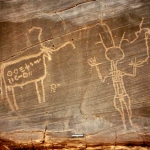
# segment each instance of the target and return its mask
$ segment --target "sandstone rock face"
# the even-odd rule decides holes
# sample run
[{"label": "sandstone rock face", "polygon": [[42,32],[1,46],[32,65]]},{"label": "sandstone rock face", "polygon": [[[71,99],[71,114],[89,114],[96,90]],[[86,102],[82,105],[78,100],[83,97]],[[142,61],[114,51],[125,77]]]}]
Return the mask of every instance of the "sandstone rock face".
[{"label": "sandstone rock face", "polygon": [[[1,149],[14,149],[18,148],[27,149],[85,149],[89,150],[94,149],[148,149],[150,142],[150,59],[150,2],[145,0],[114,0],[110,1],[106,0],[78,0],[74,1],[66,0],[56,0],[58,1],[46,0],[29,1],[23,0],[13,0],[9,1],[1,0],[0,3],[1,10],[0,15],[0,63],[1,61],[0,78],[0,135]],[[145,146],[148,147],[125,147],[125,145]],[[77,135],[79,134],[84,136],[72,138],[72,135]],[[121,145],[120,147],[115,145]]]}]

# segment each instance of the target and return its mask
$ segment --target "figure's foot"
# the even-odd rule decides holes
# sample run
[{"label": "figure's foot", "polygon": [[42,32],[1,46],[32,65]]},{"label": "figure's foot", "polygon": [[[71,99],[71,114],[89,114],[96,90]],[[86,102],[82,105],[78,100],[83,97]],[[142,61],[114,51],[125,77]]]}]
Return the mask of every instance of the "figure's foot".
[{"label": "figure's foot", "polygon": [[136,124],[133,124],[131,125],[133,129],[139,129],[140,127],[140,126]]},{"label": "figure's foot", "polygon": [[135,124],[131,123],[133,124],[128,124],[127,127],[127,131],[135,130],[141,128],[136,124]]}]

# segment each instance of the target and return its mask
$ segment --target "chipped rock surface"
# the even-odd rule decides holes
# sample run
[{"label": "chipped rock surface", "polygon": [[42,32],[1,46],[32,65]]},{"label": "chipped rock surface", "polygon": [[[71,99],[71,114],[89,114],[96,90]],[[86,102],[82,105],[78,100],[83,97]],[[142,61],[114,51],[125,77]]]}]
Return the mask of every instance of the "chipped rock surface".
[{"label": "chipped rock surface", "polygon": [[[59,0],[55,1],[51,0],[29,0],[1,0],[0,3],[0,68],[0,149],[4,150],[15,149],[61,149],[65,150],[74,149],[98,150],[102,149],[115,150],[127,149],[140,150],[148,150],[150,145],[150,57],[150,2],[147,0],[88,0]],[[72,138],[73,134],[78,137]]]}]

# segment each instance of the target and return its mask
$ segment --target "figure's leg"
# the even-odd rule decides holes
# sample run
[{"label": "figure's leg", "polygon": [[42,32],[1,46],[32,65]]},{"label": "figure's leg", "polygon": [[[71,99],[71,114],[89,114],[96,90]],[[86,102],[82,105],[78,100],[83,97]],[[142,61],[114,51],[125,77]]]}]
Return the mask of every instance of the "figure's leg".
[{"label": "figure's leg", "polygon": [[124,112],[123,107],[122,100],[123,99],[119,98],[114,97],[114,104],[115,108],[119,111],[121,116],[124,128],[126,131],[126,126]]},{"label": "figure's leg", "polygon": [[129,121],[132,127],[133,127],[132,118],[132,114],[131,105],[130,98],[127,94],[127,96],[125,96],[124,101],[123,101],[125,105],[128,115],[129,119]]},{"label": "figure's leg", "polygon": [[41,82],[42,92],[43,102],[45,102],[45,93],[44,84],[43,80],[39,81]]},{"label": "figure's leg", "polygon": [[39,86],[37,82],[35,82],[36,92],[37,92],[38,102],[41,103],[41,97],[39,91]]},{"label": "figure's leg", "polygon": [[14,90],[13,86],[11,89],[13,97],[14,105],[16,108],[17,111],[19,109],[18,105],[16,101]]},{"label": "figure's leg", "polygon": [[7,101],[11,110],[14,112],[15,110],[13,107],[8,94],[8,88],[6,86],[5,90],[5,94],[6,94]]}]

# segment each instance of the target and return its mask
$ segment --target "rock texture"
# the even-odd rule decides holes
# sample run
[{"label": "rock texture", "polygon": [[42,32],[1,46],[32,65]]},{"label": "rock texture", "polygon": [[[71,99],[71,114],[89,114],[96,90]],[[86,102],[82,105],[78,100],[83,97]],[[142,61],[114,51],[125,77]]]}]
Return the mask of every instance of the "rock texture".
[{"label": "rock texture", "polygon": [[[9,1],[1,0],[0,5],[1,10],[0,15],[0,60],[1,64],[0,93],[0,149],[11,149],[85,149],[89,150],[96,149],[140,149],[147,150],[150,143],[150,70],[149,68],[150,62],[149,54],[150,50],[150,3],[148,0],[140,1],[142,0],[78,0],[74,1],[66,0],[59,0],[55,1],[49,0],[39,0],[35,1],[19,0],[21,1],[13,0]],[[72,134],[84,134],[84,138],[72,138]]]}]

